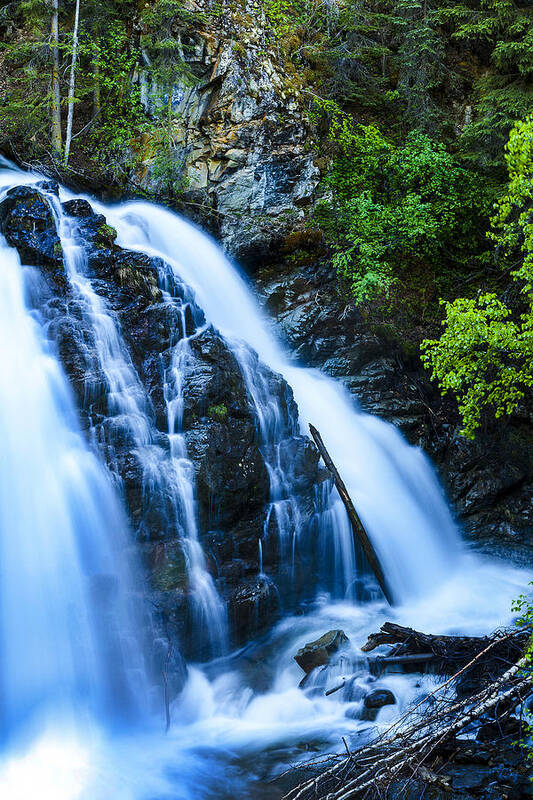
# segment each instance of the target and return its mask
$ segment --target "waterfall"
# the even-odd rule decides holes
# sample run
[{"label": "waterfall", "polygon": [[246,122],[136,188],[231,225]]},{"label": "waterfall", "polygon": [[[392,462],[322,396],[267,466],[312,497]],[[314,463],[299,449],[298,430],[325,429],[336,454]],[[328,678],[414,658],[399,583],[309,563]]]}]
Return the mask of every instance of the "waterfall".
[{"label": "waterfall", "polygon": [[[68,282],[68,312],[82,320],[86,362],[83,407],[89,429],[82,432],[74,398],[53,346],[53,308],[40,270],[22,266],[16,253],[0,238],[0,427],[3,460],[0,487],[0,796],[23,800],[37,792],[51,800],[125,800],[272,797],[272,762],[278,759],[280,770],[310,756],[302,746],[316,741],[324,750],[337,748],[342,736],[364,736],[370,724],[360,717],[368,687],[392,690],[398,703],[381,710],[378,725],[399,715],[430,686],[430,676],[398,675],[371,676],[359,645],[388,618],[433,632],[459,631],[485,633],[508,617],[510,600],[523,590],[527,577],[520,571],[467,553],[428,458],[389,424],[364,413],[338,383],[315,370],[299,366],[285,353],[242,275],[207,235],[169,211],[141,201],[108,206],[89,200],[117,230],[120,246],[160,258],[159,284],[163,307],[171,322],[169,357],[162,371],[165,421],[157,420],[115,311],[90,268],[80,223],[60,203],[73,195],[61,188],[59,198],[41,185],[56,220]],[[297,609],[287,602],[283,619],[259,641],[228,655],[226,609],[208,569],[200,541],[194,468],[187,452],[184,424],[185,391],[196,341],[211,325],[220,330],[240,367],[270,480],[270,502],[257,541],[259,578],[268,579],[268,538],[276,527],[289,590],[298,548],[316,547],[320,575],[309,575],[310,591]],[[157,508],[165,526],[178,536],[186,560],[192,632],[216,659],[190,668],[184,691],[169,707],[173,723],[167,737],[162,736],[160,693],[156,700],[140,643],[149,616],[140,598],[143,575],[130,556],[132,535],[147,539],[144,518],[134,520],[137,530],[130,532],[124,511],[125,491],[115,457],[123,443],[141,471],[144,507]],[[345,509],[330,480],[316,486],[313,531],[304,528],[295,472],[282,456],[283,442],[306,433],[311,421],[320,431],[366,526],[398,603],[389,610],[372,581],[363,599],[355,590],[358,558]],[[342,627],[351,642],[343,658],[299,688],[302,675],[293,658],[298,648],[329,630]],[[294,393],[299,413],[272,391],[268,368],[283,376]],[[0,188],[39,182],[42,177],[9,170],[0,173]],[[345,691],[325,697],[325,686],[336,686],[348,667],[353,673]],[[50,728],[77,731],[72,737],[50,735]]]},{"label": "waterfall", "polygon": [[41,721],[54,722],[57,717],[78,718],[80,713],[105,720],[105,725],[131,721],[137,714],[146,713],[147,683],[134,620],[134,594],[132,574],[125,555],[128,534],[126,521],[110,480],[82,439],[70,390],[58,363],[49,350],[38,313],[30,313],[25,300],[28,293],[38,293],[40,276],[36,270],[23,270],[17,255],[0,236],[0,437],[2,444],[0,498],[0,738],[20,736]]},{"label": "waterfall", "polygon": [[[292,389],[299,409],[302,432],[306,434],[309,421],[318,427],[356,505],[382,563],[395,597],[400,601],[422,596],[448,577],[459,563],[462,550],[460,537],[430,463],[420,449],[410,447],[392,425],[361,412],[354,401],[338,383],[315,370],[302,368],[292,364],[277,341],[242,276],[211,239],[193,225],[165,209],[143,202],[133,202],[110,208],[100,206],[118,232],[120,245],[159,257],[172,266],[177,278],[186,282],[193,290],[208,319],[224,334],[240,362],[249,393],[258,409],[265,440],[275,439],[276,409],[271,408],[272,398],[261,396],[261,383],[255,370],[250,369],[243,342],[255,349],[262,361],[285,377]],[[336,519],[335,554],[336,572],[346,594],[350,590],[355,562],[352,534],[335,490],[329,499],[322,525],[331,527],[332,513]],[[272,486],[281,486],[284,476],[272,468],[273,460],[270,467]],[[273,505],[279,499],[273,491]],[[287,496],[280,488],[279,498]]]},{"label": "waterfall", "polygon": [[[93,426],[93,434],[100,448],[112,449],[116,440],[125,437],[139,462],[144,476],[145,502],[166,506],[166,526],[176,526],[179,530],[189,576],[191,595],[190,609],[195,640],[200,648],[205,644],[211,656],[225,651],[227,643],[225,608],[207,571],[203,552],[198,540],[193,467],[187,456],[185,442],[181,430],[184,363],[188,353],[188,343],[186,319],[188,304],[179,305],[178,313],[181,323],[174,346],[171,366],[165,382],[165,396],[168,418],[168,449],[162,448],[150,417],[146,393],[125,346],[119,324],[95,290],[87,273],[87,256],[82,238],[78,235],[77,222],[65,213],[57,196],[47,195],[55,214],[66,270],[74,295],[80,299],[94,336],[94,352],[105,379],[105,386],[86,386],[89,396],[96,396],[103,391],[107,399],[107,413],[113,420],[113,427]],[[172,304],[173,300],[167,293],[167,302]],[[108,461],[112,462],[114,458],[107,453]]]}]

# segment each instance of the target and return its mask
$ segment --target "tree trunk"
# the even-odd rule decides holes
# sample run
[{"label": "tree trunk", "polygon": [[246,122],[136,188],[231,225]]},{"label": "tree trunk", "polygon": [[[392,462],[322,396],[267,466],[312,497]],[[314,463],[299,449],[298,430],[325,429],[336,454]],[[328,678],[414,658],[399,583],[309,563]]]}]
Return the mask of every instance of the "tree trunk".
[{"label": "tree trunk", "polygon": [[340,496],[345,506],[354,534],[361,546],[372,570],[389,604],[393,605],[392,594],[385,578],[381,564],[361,520],[358,515],[344,483],[331,458],[317,429],[310,423],[309,428],[316,445],[327,467],[331,472]]},{"label": "tree trunk", "polygon": [[75,19],[73,33],[72,56],[70,73],[68,97],[68,108],[67,125],[65,145],[64,163],[67,167],[72,137],[72,132],[74,108],[75,78],[75,72],[78,48],[78,37],[80,6],[80,0],[76,0]]},{"label": "tree trunk", "polygon": [[59,0],[52,0],[51,33],[52,59],[52,94],[51,117],[51,137],[53,149],[57,155],[61,152],[62,144],[61,121],[61,101],[59,77],[59,24],[58,20],[59,10]]},{"label": "tree trunk", "polygon": [[93,116],[95,117],[99,114],[101,106],[100,75],[100,59],[99,38],[96,34],[95,45],[95,55],[93,61]]}]

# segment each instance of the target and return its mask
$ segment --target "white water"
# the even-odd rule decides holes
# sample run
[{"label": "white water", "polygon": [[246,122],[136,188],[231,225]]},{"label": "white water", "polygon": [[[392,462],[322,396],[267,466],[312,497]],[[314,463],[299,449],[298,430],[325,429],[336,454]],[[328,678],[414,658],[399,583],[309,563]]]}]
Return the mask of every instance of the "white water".
[{"label": "white water", "polygon": [[27,738],[44,726],[85,727],[97,719],[108,727],[131,726],[136,718],[147,712],[148,690],[134,619],[133,578],[124,552],[127,534],[127,524],[108,477],[88,448],[79,431],[71,394],[59,365],[48,351],[38,318],[31,315],[25,306],[25,293],[41,280],[36,270],[22,270],[19,259],[0,236],[0,440],[2,444],[0,488],[0,741],[11,748],[24,747]]},{"label": "white water", "polygon": [[[85,576],[80,567],[79,543],[84,540],[93,558],[116,567],[116,548],[108,546],[121,531],[115,497],[103,471],[79,437],[71,401],[57,362],[46,353],[46,344],[21,298],[21,268],[12,251],[2,250],[7,267],[0,275],[0,305],[1,361],[0,430],[7,420],[8,466],[0,500],[1,570],[10,580],[0,585],[5,629],[1,634],[3,671],[10,676],[9,693],[16,713],[6,717],[11,736],[25,707],[34,714],[36,694],[43,697],[53,728],[42,720],[33,746],[26,754],[10,748],[0,770],[0,796],[23,800],[38,790],[49,800],[192,800],[198,798],[279,797],[280,791],[265,789],[265,780],[282,769],[281,763],[306,758],[301,745],[310,739],[337,750],[342,735],[357,736],[369,726],[360,720],[360,701],[339,693],[330,697],[296,688],[302,675],[292,658],[299,646],[334,627],[344,628],[352,643],[347,663],[340,662],[322,677],[329,687],[349,670],[362,692],[378,686],[392,689],[399,702],[380,711],[378,725],[399,714],[432,680],[389,675],[374,684],[361,660],[360,645],[387,618],[432,631],[486,632],[509,618],[510,601],[526,587],[527,575],[511,567],[470,554],[462,544],[428,460],[387,424],[359,412],[350,397],[330,378],[292,365],[272,335],[243,279],[209,238],[175,215],[145,202],[110,208],[98,207],[118,231],[121,245],[162,256],[194,290],[207,318],[231,339],[251,391],[254,374],[247,376],[243,339],[274,369],[283,373],[295,391],[304,431],[309,420],[318,427],[355,500],[381,557],[399,604],[392,612],[379,601],[358,606],[351,602],[332,603],[321,595],[304,616],[286,617],[265,640],[229,661],[192,669],[186,689],[171,711],[175,723],[169,738],[138,732],[126,739],[113,733],[105,713],[97,727],[91,725],[115,662],[93,672],[94,661],[83,663],[81,686],[88,670],[94,679],[89,690],[78,693],[80,679],[67,654],[80,639],[92,653],[99,654],[99,624],[83,623],[75,637],[69,624],[72,612],[89,620],[95,608],[83,591]],[[337,499],[325,512],[322,535],[335,536],[338,580],[348,598],[355,566],[352,541],[344,510]],[[180,377],[187,341],[177,349],[168,380],[169,435],[181,460]],[[140,445],[144,414],[133,375],[112,396],[124,395],[124,413],[130,426],[140,409],[141,425],[134,435]],[[108,315],[89,283],[93,313]],[[119,339],[118,375],[123,377],[127,356]],[[8,174],[4,184],[29,182],[27,176]],[[115,362],[109,352],[100,358],[107,371]],[[78,265],[74,277],[70,263],[71,278],[87,279]],[[258,399],[255,406],[262,411],[266,399]],[[63,244],[68,245],[68,230],[63,230]],[[125,619],[119,630],[129,630]]]},{"label": "white water", "polygon": [[[213,242],[194,226],[166,210],[151,204],[135,202],[102,209],[119,234],[119,243],[125,247],[160,256],[173,267],[180,278],[192,287],[207,317],[232,343],[238,354],[241,339],[254,348],[265,363],[285,377],[292,388],[299,408],[302,431],[306,434],[309,421],[318,428],[355,502],[380,557],[396,598],[402,602],[432,590],[459,565],[462,549],[459,535],[431,466],[421,450],[409,446],[395,428],[379,419],[359,412],[354,402],[338,383],[315,370],[296,367],[290,363],[273,335],[252,294],[238,272]],[[351,530],[346,526],[342,544],[347,558],[351,550]],[[249,390],[257,394],[253,375],[249,376],[243,369]],[[256,405],[266,405],[257,399]]]}]

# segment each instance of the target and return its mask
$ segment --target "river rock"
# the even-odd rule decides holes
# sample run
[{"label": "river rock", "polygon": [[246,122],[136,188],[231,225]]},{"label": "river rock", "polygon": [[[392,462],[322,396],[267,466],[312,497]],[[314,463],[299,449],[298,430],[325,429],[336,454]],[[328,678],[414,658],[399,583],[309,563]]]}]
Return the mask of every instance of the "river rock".
[{"label": "river rock", "polygon": [[396,704],[396,700],[393,693],[389,690],[385,689],[376,689],[365,696],[364,704],[367,709],[379,709],[386,705]]},{"label": "river rock", "polygon": [[308,643],[298,651],[294,658],[297,663],[304,671],[307,674],[317,667],[327,665],[331,659],[332,655],[347,644],[349,640],[344,631],[338,629],[336,630],[331,630],[315,641]]}]

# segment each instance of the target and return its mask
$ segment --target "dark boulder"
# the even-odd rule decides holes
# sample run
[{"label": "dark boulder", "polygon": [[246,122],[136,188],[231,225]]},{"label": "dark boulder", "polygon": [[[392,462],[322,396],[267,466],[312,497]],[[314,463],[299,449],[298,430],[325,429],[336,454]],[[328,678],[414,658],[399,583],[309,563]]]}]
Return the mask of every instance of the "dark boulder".
[{"label": "dark boulder", "polygon": [[396,700],[393,693],[389,690],[385,689],[375,689],[366,696],[364,702],[365,708],[370,709],[379,709],[386,705],[392,705],[396,703]]},{"label": "dark boulder", "polygon": [[89,202],[82,198],[76,198],[62,204],[62,208],[67,215],[73,217],[92,217],[96,215]]},{"label": "dark boulder", "polygon": [[229,618],[231,631],[236,641],[241,642],[265,628],[270,626],[275,620],[279,611],[279,597],[275,586],[271,580],[264,576],[258,576],[254,579],[249,579],[241,583],[230,596],[229,603]]}]

